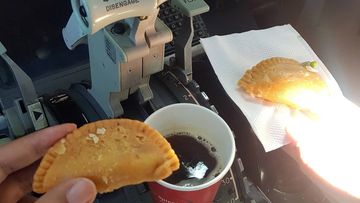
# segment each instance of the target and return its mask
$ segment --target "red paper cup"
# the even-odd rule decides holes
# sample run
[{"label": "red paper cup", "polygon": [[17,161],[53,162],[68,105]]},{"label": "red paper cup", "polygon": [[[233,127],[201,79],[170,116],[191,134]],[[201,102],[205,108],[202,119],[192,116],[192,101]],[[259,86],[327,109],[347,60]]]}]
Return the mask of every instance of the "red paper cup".
[{"label": "red paper cup", "polygon": [[224,120],[214,112],[204,107],[197,105],[183,103],[185,104],[174,104],[163,108],[155,112],[147,118],[145,122],[157,130],[165,136],[171,134],[178,132],[187,132],[194,135],[202,137],[212,144],[216,149],[218,160],[217,160],[221,167],[221,172],[215,177],[202,184],[194,186],[182,186],[171,184],[161,180],[156,182],[149,183],[150,190],[153,198],[156,203],[208,203],[213,202],[216,195],[222,179],[228,172],[234,160],[236,148],[234,138],[231,130]]},{"label": "red paper cup", "polygon": [[221,182],[222,181],[218,181],[218,182],[206,188],[198,190],[192,191],[193,190],[187,191],[182,191],[169,188],[166,187],[161,185],[160,184],[155,182],[149,183],[149,185],[151,192],[153,198],[156,203],[188,203],[192,202],[197,203],[209,203],[213,201],[216,195]]}]

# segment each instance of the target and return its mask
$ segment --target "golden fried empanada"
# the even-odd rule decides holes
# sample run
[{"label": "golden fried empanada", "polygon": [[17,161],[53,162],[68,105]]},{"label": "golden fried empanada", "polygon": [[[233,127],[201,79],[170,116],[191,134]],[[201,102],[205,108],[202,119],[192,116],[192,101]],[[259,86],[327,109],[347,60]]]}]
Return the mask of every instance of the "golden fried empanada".
[{"label": "golden fried empanada", "polygon": [[252,96],[273,102],[281,103],[297,109],[305,108],[307,102],[311,102],[306,100],[310,100],[312,96],[322,94],[327,94],[328,91],[325,83],[316,72],[310,71],[304,66],[295,60],[281,57],[276,57],[264,60],[259,63],[250,70],[247,70],[244,76],[238,81],[238,85],[243,88],[246,92]]},{"label": "golden fried empanada", "polygon": [[33,187],[34,192],[43,193],[47,191],[64,180],[77,177],[85,177],[91,179],[95,184],[99,193],[110,192],[123,186],[164,179],[170,175],[179,168],[179,162],[178,158],[165,138],[157,131],[142,122],[128,119],[113,119],[100,121],[85,125],[69,134],[63,139],[56,143],[47,153],[42,160],[41,163],[34,176]]}]

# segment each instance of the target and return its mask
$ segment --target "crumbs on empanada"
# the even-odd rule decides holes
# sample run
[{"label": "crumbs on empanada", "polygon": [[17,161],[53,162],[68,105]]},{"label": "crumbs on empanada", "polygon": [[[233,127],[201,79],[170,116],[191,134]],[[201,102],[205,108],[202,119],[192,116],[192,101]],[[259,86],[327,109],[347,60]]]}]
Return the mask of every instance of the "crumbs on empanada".
[{"label": "crumbs on empanada", "polygon": [[262,61],[252,68],[251,70],[247,70],[244,76],[238,81],[238,85],[247,93],[254,97],[262,99],[267,101],[285,104],[293,108],[298,109],[306,108],[306,102],[312,102],[310,101],[304,101],[305,98],[310,98],[317,95],[324,95],[328,93],[328,89],[325,82],[322,79],[315,71],[311,71],[306,67],[295,60],[281,57],[274,57]]},{"label": "crumbs on empanada", "polygon": [[172,172],[179,168],[179,160],[175,153],[167,141],[160,133],[143,122],[126,119],[114,119],[99,121],[85,125],[69,134],[63,139],[57,142],[53,147],[48,150],[34,176],[33,187],[34,192],[40,193],[44,193],[56,185],[65,180],[78,177],[84,177],[88,178],[94,182],[99,193],[110,192],[123,186],[164,179],[172,174]]}]

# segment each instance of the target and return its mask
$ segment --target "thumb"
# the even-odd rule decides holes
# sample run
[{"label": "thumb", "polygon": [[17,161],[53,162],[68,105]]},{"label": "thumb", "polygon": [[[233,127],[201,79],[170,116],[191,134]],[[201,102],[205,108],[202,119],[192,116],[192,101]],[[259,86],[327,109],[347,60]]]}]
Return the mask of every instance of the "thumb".
[{"label": "thumb", "polygon": [[79,178],[75,179],[69,180],[55,187],[42,196],[36,203],[49,203],[47,202],[56,203],[89,203],[93,202],[95,198],[97,193],[96,188],[93,182],[85,178]]}]

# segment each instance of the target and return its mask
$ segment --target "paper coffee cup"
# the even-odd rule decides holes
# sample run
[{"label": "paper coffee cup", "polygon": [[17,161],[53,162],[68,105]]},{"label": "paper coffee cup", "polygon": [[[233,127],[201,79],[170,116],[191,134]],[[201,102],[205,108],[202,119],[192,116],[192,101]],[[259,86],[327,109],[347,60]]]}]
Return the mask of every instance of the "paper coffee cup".
[{"label": "paper coffee cup", "polygon": [[236,148],[235,145],[235,141],[231,130],[224,120],[214,112],[204,107],[198,105],[182,103],[183,104],[175,104],[167,106],[155,112],[144,121],[165,136],[171,134],[179,132],[187,132],[193,135],[200,136],[205,139],[216,148],[216,154],[218,163],[221,167],[218,175],[199,185],[193,186],[180,186],[168,183],[162,180],[155,182],[149,183],[149,185],[154,201],[158,203],[177,203],[181,202],[208,203],[213,201],[221,182],[221,180],[228,172],[234,160]]}]

